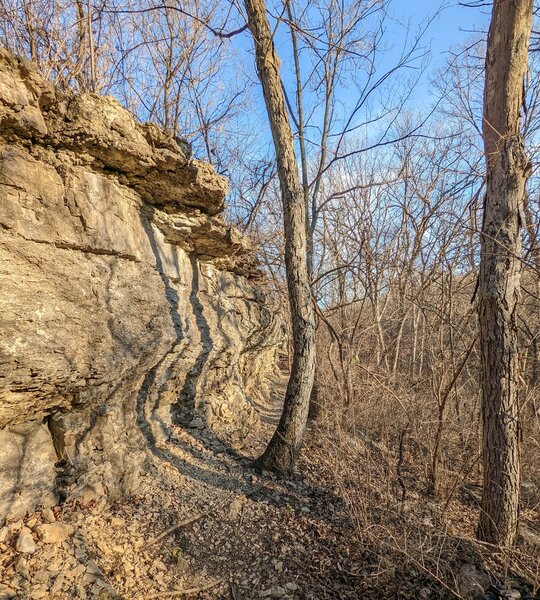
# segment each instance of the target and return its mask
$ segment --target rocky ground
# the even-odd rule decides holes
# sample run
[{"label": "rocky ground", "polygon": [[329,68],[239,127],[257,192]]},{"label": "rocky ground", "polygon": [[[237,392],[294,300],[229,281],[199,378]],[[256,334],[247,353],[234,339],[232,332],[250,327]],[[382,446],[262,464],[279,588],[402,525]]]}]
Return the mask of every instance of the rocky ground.
[{"label": "rocky ground", "polygon": [[[25,521],[10,522],[0,529],[0,598],[135,600],[183,597],[242,600],[265,598],[301,599],[412,598],[475,598],[490,579],[476,568],[472,554],[462,563],[465,545],[437,531],[431,504],[419,496],[403,516],[385,516],[389,542],[413,516],[422,528],[423,541],[409,540],[417,546],[427,544],[421,556],[370,541],[369,532],[360,544],[346,492],[331,484],[325,473],[325,459],[310,441],[298,469],[304,476],[282,481],[267,473],[254,472],[247,458],[257,456],[273,431],[279,415],[279,400],[283,392],[281,383],[268,405],[258,407],[263,425],[238,454],[205,429],[176,427],[167,443],[151,449],[153,467],[140,481],[136,495],[111,502],[97,489],[78,500],[26,516]],[[475,516],[461,504],[450,518],[454,527],[473,528]],[[450,580],[442,565],[448,560],[455,571],[455,589],[463,591],[463,596],[451,591],[442,579]]]},{"label": "rocky ground", "polygon": [[239,455],[206,430],[175,428],[166,448],[154,449],[154,467],[141,479],[137,495],[111,503],[97,492],[80,501],[69,501],[53,509],[31,514],[22,521],[8,523],[0,531],[0,598],[57,599],[123,598],[128,599],[166,598],[187,595],[211,599],[356,597],[349,580],[356,575],[340,572],[340,562],[347,560],[346,531],[348,525],[342,501],[311,482],[300,478],[279,481],[268,473],[255,473],[245,457],[257,455],[273,430],[279,413],[279,405],[260,406],[263,426]]}]

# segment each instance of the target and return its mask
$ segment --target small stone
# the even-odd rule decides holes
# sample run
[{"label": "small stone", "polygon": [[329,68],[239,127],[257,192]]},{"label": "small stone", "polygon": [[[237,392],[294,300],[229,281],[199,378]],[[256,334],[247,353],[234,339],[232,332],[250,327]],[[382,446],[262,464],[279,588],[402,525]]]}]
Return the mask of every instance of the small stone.
[{"label": "small stone", "polygon": [[276,571],[279,573],[283,572],[283,561],[275,560],[273,560],[273,565]]},{"label": "small stone", "polygon": [[5,600],[3,599],[9,600],[16,597],[17,596],[17,592],[15,590],[8,586],[4,585],[0,583],[0,600]]},{"label": "small stone", "polygon": [[41,571],[37,571],[33,576],[33,580],[37,583],[40,584],[44,584],[48,583],[49,579],[49,574],[48,572],[44,570],[39,570]]},{"label": "small stone", "polygon": [[81,600],[86,600],[87,597],[86,592],[83,586],[79,585],[76,586],[77,597]]},{"label": "small stone", "polygon": [[95,582],[98,577],[95,575],[86,573],[82,579],[82,584],[83,586],[87,586]]},{"label": "small stone", "polygon": [[95,484],[87,484],[78,492],[77,496],[83,505],[87,505],[93,502],[100,500],[105,494],[105,490],[102,484],[99,482]]},{"label": "small stone", "polygon": [[14,533],[19,532],[23,529],[23,522],[19,520],[20,521],[16,521],[9,523],[8,528],[10,533]]},{"label": "small stone", "polygon": [[73,570],[73,574],[75,578],[79,578],[86,572],[86,568],[85,565],[81,564],[80,564],[74,569]]},{"label": "small stone", "polygon": [[52,523],[56,521],[56,519],[54,513],[51,508],[47,508],[42,511],[42,519],[47,523]]},{"label": "small stone", "polygon": [[51,594],[60,592],[65,581],[65,576],[64,574],[60,572],[57,576],[51,588]]},{"label": "small stone", "polygon": [[0,529],[0,543],[4,543],[7,538],[9,530],[8,527],[3,527],[1,528]]},{"label": "small stone", "polygon": [[35,552],[37,548],[31,533],[29,529],[23,528],[17,539],[16,550],[21,553],[29,553],[31,554]]},{"label": "small stone", "polygon": [[290,591],[296,591],[298,590],[298,586],[297,584],[293,582],[290,582],[285,584],[285,588]]},{"label": "small stone", "polygon": [[111,525],[116,528],[124,528],[125,526],[125,522],[123,519],[116,517],[112,517],[111,520]]},{"label": "small stone", "polygon": [[241,497],[238,497],[232,502],[229,508],[229,517],[232,521],[236,521],[236,519],[240,516],[243,506],[243,501]]},{"label": "small stone", "polygon": [[200,429],[204,429],[204,422],[202,418],[200,417],[196,417],[189,423],[189,427],[192,428]]},{"label": "small stone", "polygon": [[47,544],[52,544],[64,542],[67,538],[73,534],[74,528],[70,525],[58,522],[50,523],[41,525],[37,528],[38,534],[43,542]]},{"label": "small stone", "polygon": [[26,559],[21,556],[15,559],[14,564],[15,571],[22,577],[29,580],[30,576]]},{"label": "small stone", "polygon": [[87,564],[87,568],[86,569],[87,573],[91,574],[100,575],[102,574],[101,570],[94,560],[90,559]]}]

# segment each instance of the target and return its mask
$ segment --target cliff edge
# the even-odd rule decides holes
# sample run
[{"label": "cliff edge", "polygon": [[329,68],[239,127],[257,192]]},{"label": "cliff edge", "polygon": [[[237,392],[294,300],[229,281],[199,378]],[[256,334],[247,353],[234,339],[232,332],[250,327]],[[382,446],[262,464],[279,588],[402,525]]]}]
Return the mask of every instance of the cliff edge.
[{"label": "cliff edge", "polygon": [[280,325],[261,291],[251,282],[252,262],[248,241],[221,219],[228,184],[207,163],[189,158],[171,136],[153,125],[139,123],[113,99],[92,94],[65,94],[46,81],[28,63],[0,50],[0,447],[0,518],[56,503],[59,497],[108,493],[112,497],[133,491],[158,439],[166,439],[172,422],[198,428],[209,427],[228,444],[239,445],[259,419],[253,407],[275,365],[275,354],[281,338]]}]

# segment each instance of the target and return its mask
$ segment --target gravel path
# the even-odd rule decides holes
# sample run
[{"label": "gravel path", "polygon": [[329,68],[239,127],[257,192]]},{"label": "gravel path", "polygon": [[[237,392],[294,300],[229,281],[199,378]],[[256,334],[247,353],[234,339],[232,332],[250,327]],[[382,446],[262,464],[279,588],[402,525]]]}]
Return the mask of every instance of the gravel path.
[{"label": "gravel path", "polygon": [[[108,503],[106,497],[83,505],[78,501],[69,501],[51,511],[36,513],[0,529],[0,598],[57,599],[122,598],[128,600],[183,597],[214,599],[289,598],[355,598],[353,582],[339,569],[340,559],[346,560],[347,549],[343,543],[347,521],[340,513],[343,503],[308,479],[279,480],[268,473],[256,473],[250,466],[250,459],[258,455],[271,435],[279,417],[283,385],[280,381],[268,403],[258,407],[262,425],[238,454],[206,430],[173,427],[167,440],[150,447],[153,466],[141,480],[136,496]],[[43,527],[52,523],[57,535],[47,541],[43,535]],[[310,471],[308,464],[302,472]]]}]

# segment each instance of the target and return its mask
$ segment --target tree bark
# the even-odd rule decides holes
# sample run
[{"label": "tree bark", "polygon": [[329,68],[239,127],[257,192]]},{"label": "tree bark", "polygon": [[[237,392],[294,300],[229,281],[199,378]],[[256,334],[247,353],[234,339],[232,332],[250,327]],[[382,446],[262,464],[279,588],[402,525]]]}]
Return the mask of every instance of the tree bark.
[{"label": "tree bark", "polygon": [[284,223],[286,272],[293,332],[293,360],[281,418],[276,431],[262,456],[256,461],[259,467],[283,473],[292,472],[300,449],[307,420],[310,396],[313,384],[315,364],[315,321],[306,256],[306,207],[298,171],[298,163],[294,147],[294,140],[285,103],[279,71],[280,62],[275,52],[264,0],[245,0],[248,23],[254,41],[257,71],[262,87],[274,144],[282,197]]},{"label": "tree bark", "polygon": [[525,188],[530,169],[521,132],[521,108],[523,101],[524,78],[527,71],[528,47],[531,32],[532,0],[495,0],[488,38],[484,100],[483,133],[487,172],[487,182],[484,221],[481,237],[481,254],[479,280],[479,318],[481,355],[484,487],[478,530],[479,539],[501,545],[511,545],[515,540],[519,516],[520,460],[518,411],[518,360],[516,308],[520,285],[521,257],[521,229]]}]

